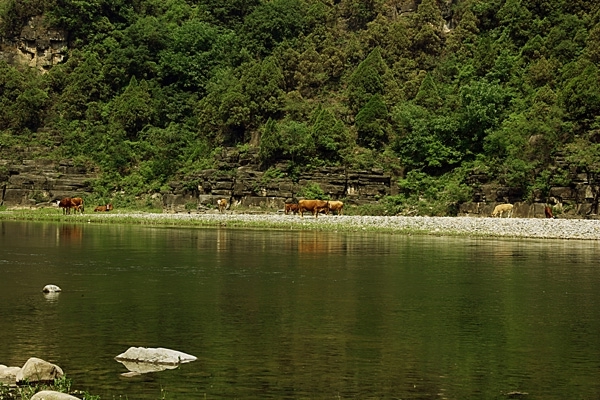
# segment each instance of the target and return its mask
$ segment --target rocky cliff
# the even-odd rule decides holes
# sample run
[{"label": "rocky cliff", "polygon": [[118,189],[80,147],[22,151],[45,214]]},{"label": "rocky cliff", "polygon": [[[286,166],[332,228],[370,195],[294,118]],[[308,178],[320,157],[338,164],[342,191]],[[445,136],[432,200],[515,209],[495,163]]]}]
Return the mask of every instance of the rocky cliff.
[{"label": "rocky cliff", "polygon": [[[299,197],[306,188],[315,184],[332,199],[342,199],[349,205],[375,203],[385,196],[399,194],[396,178],[379,169],[365,170],[349,170],[339,167],[316,168],[293,177],[283,173],[274,174],[259,168],[257,149],[241,151],[236,148],[223,149],[214,169],[199,170],[169,183],[169,189],[153,195],[154,199],[161,200],[164,212],[185,212],[213,208],[220,197],[229,199],[233,207],[254,208],[281,210],[285,203]],[[508,202],[515,205],[513,217],[544,218],[544,207],[549,204],[557,216],[573,218],[596,218],[594,194],[597,190],[580,170],[572,169],[570,186],[551,188],[548,195],[544,197],[539,193],[528,194],[517,188],[507,187],[492,183],[486,175],[473,175],[469,181],[474,191],[472,201],[458,205],[458,215],[486,217],[490,216],[496,204]],[[93,197],[93,180],[99,178],[99,173],[76,165],[70,160],[55,162],[44,160],[27,160],[20,162],[0,161],[0,204],[9,207],[35,207],[48,206],[54,201],[66,196]]]},{"label": "rocky cliff", "polygon": [[66,32],[48,27],[45,23],[44,18],[39,15],[30,19],[27,24],[22,29],[19,35],[11,39],[2,38],[0,44],[0,59],[12,65],[26,65],[36,68],[42,72],[44,72],[63,61],[67,55],[68,36]]}]

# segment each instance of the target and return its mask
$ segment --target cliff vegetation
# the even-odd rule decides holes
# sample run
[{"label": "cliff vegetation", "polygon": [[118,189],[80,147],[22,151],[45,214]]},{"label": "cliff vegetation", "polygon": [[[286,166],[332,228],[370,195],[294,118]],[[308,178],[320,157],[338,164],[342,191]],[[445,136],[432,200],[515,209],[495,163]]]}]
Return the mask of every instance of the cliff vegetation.
[{"label": "cliff vegetation", "polygon": [[55,160],[68,159],[100,175],[93,187],[99,194],[119,190],[134,196],[159,192],[173,179],[183,180],[201,170],[216,167],[222,147],[257,148],[262,170],[293,177],[317,167],[342,167],[352,169],[381,169],[398,178],[400,193],[387,200],[397,204],[426,200],[445,202],[438,214],[448,213],[451,205],[470,200],[474,193],[469,181],[474,176],[519,190],[527,196],[547,196],[552,186],[568,186],[573,168],[587,176],[597,209],[600,165],[600,3],[592,0],[209,0],[0,0],[0,32],[3,52],[24,39],[23,28],[37,16],[49,30],[66,32],[66,52],[57,64],[41,71],[0,57],[0,158],[7,160],[45,158]]}]

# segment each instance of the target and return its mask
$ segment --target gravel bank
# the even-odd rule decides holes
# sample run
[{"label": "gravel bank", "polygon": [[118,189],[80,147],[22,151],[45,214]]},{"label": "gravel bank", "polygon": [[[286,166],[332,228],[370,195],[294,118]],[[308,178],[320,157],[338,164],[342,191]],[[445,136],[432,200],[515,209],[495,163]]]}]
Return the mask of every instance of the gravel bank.
[{"label": "gravel bank", "polygon": [[180,225],[237,226],[294,229],[346,230],[351,231],[365,230],[448,235],[541,238],[596,240],[600,238],[600,220],[568,219],[479,218],[471,217],[407,217],[395,216],[391,217],[373,216],[321,216],[316,219],[311,216],[284,215],[280,213],[252,214],[227,213],[223,214],[214,213],[200,214],[173,214],[131,213],[123,214],[104,213],[100,214],[88,214],[77,217],[95,221],[105,219],[118,218],[125,221],[129,219],[143,223],[167,225],[171,223]]}]

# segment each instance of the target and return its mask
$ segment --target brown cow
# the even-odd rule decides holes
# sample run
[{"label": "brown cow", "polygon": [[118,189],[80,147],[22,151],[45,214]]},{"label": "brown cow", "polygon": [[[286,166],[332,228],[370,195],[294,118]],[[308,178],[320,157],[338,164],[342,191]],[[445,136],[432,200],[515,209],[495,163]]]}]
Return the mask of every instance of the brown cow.
[{"label": "brown cow", "polygon": [[557,217],[553,216],[552,210],[550,206],[546,205],[544,210],[546,218],[551,218],[553,219]]},{"label": "brown cow", "polygon": [[219,212],[223,213],[226,210],[227,206],[227,199],[223,198],[224,199],[219,199],[217,200],[217,204]]},{"label": "brown cow", "polygon": [[72,200],[70,197],[66,197],[62,199],[61,199],[58,204],[59,208],[62,208],[63,214],[70,214],[70,209],[72,206]]},{"label": "brown cow", "polygon": [[318,213],[324,211],[327,213],[329,209],[328,201],[324,200],[300,200],[298,204],[298,211],[303,218],[303,211],[311,211],[316,218],[318,217]]},{"label": "brown cow", "polygon": [[94,210],[94,212],[108,212],[112,210],[114,208],[112,204],[110,203],[102,206],[97,206]]},{"label": "brown cow", "polygon": [[287,203],[285,204],[285,208],[284,210],[286,215],[287,215],[291,212],[295,215],[298,211],[298,204],[294,203]]},{"label": "brown cow", "polygon": [[337,214],[338,215],[342,215],[343,213],[343,209],[344,203],[341,201],[329,201],[329,211],[334,212],[334,210]]},{"label": "brown cow", "polygon": [[79,211],[81,213],[85,212],[84,211],[84,200],[81,198],[77,197],[75,198],[71,198],[71,207],[75,209],[75,212]]}]

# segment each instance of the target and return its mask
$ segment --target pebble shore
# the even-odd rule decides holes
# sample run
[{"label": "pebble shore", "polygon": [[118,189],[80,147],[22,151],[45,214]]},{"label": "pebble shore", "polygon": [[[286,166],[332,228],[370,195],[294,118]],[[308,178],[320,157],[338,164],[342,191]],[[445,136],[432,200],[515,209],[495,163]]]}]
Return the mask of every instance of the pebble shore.
[{"label": "pebble shore", "polygon": [[215,213],[191,214],[183,213],[169,214],[138,213],[116,214],[111,213],[87,214],[80,217],[92,220],[117,217],[128,218],[160,224],[168,224],[168,221],[177,222],[182,225],[195,224],[221,226],[240,226],[273,228],[360,231],[382,231],[389,232],[471,236],[568,239],[591,240],[600,239],[600,220],[580,219],[502,218],[476,217],[435,217],[373,216],[320,216],[316,218],[306,215],[302,218],[298,215],[286,215],[281,213],[244,214],[227,212],[223,214]]}]

